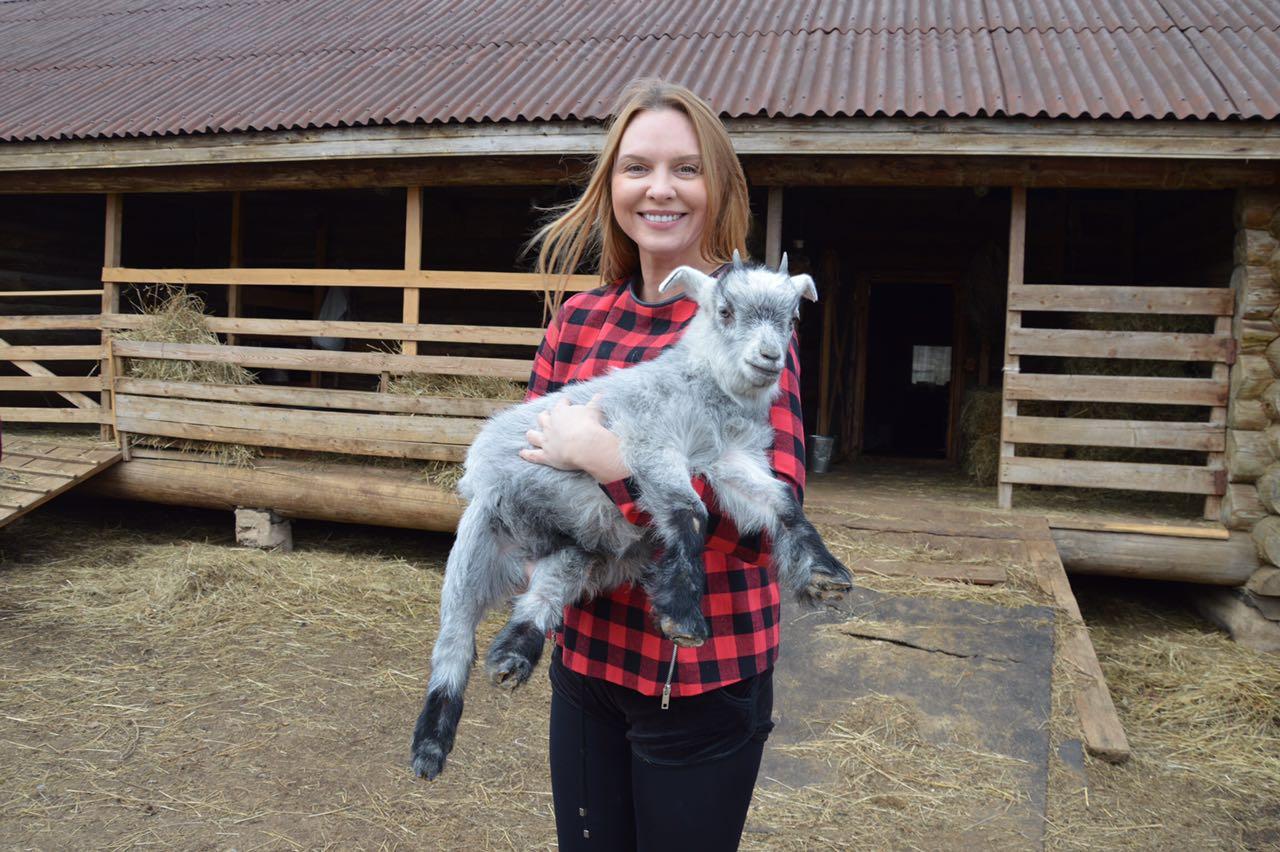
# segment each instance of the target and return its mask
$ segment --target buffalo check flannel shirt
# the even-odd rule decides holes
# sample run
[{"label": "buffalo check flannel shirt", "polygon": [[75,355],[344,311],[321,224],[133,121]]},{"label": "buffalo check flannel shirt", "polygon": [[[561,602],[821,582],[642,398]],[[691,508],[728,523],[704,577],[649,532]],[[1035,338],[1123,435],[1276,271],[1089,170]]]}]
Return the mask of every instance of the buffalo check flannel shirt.
[{"label": "buffalo check flannel shirt", "polygon": [[[701,647],[680,649],[671,694],[677,697],[694,695],[748,678],[770,668],[776,659],[780,635],[780,593],[766,537],[740,535],[730,520],[719,513],[712,490],[698,477],[692,482],[710,512],[704,563],[706,578],[703,607],[712,635]],[[696,312],[696,303],[683,295],[654,305],[637,299],[629,282],[620,282],[569,297],[550,325],[536,355],[526,398],[532,399],[555,391],[564,386],[654,358],[677,341]],[[639,585],[625,585],[610,592],[567,606],[559,638],[563,662],[570,670],[655,696],[661,694],[672,657],[672,644],[657,629],[650,614],[651,603]],[[770,454],[773,473],[802,497],[804,482],[804,449],[797,346],[793,335],[781,381],[781,391],[769,414],[777,437]],[[635,485],[628,479],[601,486],[629,522],[643,526],[650,519],[637,509]]]}]

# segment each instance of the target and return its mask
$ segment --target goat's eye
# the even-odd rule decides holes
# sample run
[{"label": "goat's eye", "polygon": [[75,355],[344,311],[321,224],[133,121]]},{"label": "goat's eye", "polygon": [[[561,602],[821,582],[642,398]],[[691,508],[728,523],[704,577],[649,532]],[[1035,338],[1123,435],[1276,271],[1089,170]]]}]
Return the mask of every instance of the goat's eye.
[{"label": "goat's eye", "polygon": [[733,310],[727,306],[721,306],[719,309],[719,315],[723,320],[728,321],[733,318]]}]

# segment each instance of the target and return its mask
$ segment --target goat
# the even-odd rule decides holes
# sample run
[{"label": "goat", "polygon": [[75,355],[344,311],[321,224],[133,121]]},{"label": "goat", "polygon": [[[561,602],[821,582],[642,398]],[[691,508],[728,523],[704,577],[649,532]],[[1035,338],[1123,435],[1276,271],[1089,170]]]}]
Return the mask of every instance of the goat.
[{"label": "goat", "polygon": [[[511,618],[490,647],[485,666],[494,684],[513,689],[526,681],[540,658],[547,632],[561,624],[564,606],[627,582],[639,581],[650,598],[658,628],[678,646],[700,646],[709,633],[700,605],[705,578],[702,560],[708,514],[690,479],[704,476],[722,510],[743,534],[770,533],[780,582],[807,603],[841,596],[853,586],[849,571],[826,548],[791,489],[772,475],[766,454],[775,439],[768,412],[776,396],[801,298],[817,301],[816,287],[810,275],[788,276],[785,255],[779,272],[744,264],[735,251],[733,265],[719,280],[687,266],[674,270],[658,287],[661,293],[679,281],[699,308],[678,343],[651,361],[575,384],[495,415],[469,449],[459,490],[469,501],[447,562],[438,633],[425,703],[414,732],[412,766],[417,775],[435,779],[452,749],[475,650],[475,631],[486,610],[515,596]],[[641,493],[637,505],[653,518],[649,528],[630,524],[589,475],[521,461],[518,456],[539,416],[563,398],[580,405],[597,396],[608,427],[618,435],[621,455]],[[523,594],[526,562],[534,566]]]}]

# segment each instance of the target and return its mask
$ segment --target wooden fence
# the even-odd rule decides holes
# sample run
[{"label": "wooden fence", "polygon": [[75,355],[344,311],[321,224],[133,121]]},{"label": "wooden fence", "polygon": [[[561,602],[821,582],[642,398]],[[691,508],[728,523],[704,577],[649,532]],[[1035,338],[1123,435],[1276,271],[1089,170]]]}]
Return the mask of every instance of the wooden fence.
[{"label": "wooden fence", "polygon": [[[5,337],[9,332],[58,331],[94,331],[101,327],[100,317],[96,314],[39,316],[0,316],[0,359],[10,363],[25,376],[0,376],[0,400],[11,401],[14,394],[55,394],[70,405],[64,407],[0,405],[0,421],[18,423],[56,423],[93,424],[110,422],[110,415],[98,397],[103,389],[103,379],[97,372],[103,350],[99,344],[81,345],[44,344],[10,345]],[[48,298],[85,295],[87,291],[52,290],[48,291],[0,291],[0,297]],[[51,362],[81,362],[68,369],[64,365],[58,373],[83,370],[83,375],[60,375],[45,365]]]},{"label": "wooden fence", "polygon": [[[1026,190],[1015,190],[1011,230],[1002,427],[998,499],[1003,508],[1011,507],[1013,484],[1025,484],[1206,494],[1205,517],[1217,519],[1227,480],[1224,460],[1230,365],[1235,362],[1236,344],[1230,332],[1235,293],[1229,288],[1028,285],[1023,283]],[[1022,327],[1024,311],[1196,316],[1212,318],[1214,333],[1182,333]],[[1021,372],[1021,356],[1060,358],[1136,359],[1211,363],[1209,378],[1185,378]],[[1020,400],[1068,402],[1131,403],[1205,407],[1208,419],[1190,422],[1024,416],[1017,411]],[[1015,455],[1017,445],[1060,445],[1207,452],[1206,465],[1188,465],[1027,457]]]}]

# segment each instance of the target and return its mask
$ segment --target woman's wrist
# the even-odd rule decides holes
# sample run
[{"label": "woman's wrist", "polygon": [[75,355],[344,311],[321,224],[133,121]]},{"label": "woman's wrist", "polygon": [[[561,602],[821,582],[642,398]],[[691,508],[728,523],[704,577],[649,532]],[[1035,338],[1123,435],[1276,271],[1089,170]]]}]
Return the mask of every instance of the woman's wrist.
[{"label": "woman's wrist", "polygon": [[620,451],[620,443],[615,433],[602,426],[592,440],[583,442],[577,449],[575,461],[578,467],[591,476],[599,483],[605,484],[628,478],[632,473],[623,460]]}]

